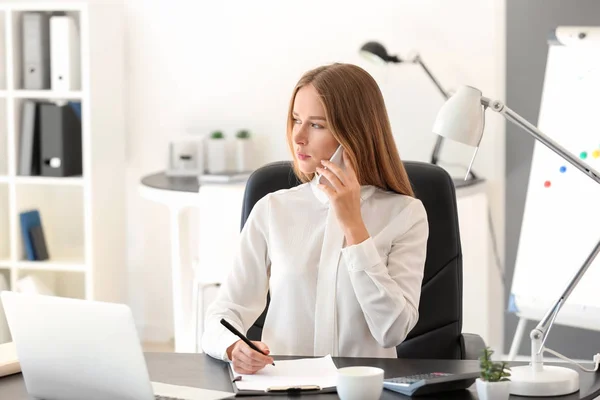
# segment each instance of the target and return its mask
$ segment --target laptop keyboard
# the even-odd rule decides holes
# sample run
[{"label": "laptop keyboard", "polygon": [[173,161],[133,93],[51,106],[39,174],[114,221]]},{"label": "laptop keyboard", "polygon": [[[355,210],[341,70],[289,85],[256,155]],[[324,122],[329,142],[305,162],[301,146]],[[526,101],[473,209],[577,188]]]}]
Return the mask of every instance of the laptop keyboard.
[{"label": "laptop keyboard", "polygon": [[155,400],[186,400],[186,399],[171,397],[155,395]]}]

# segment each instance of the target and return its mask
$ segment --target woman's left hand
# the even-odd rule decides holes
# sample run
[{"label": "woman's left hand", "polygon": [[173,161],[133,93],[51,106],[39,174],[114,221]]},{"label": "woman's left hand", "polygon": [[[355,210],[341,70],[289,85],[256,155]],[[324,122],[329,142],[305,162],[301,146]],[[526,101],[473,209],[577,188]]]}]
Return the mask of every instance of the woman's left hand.
[{"label": "woman's left hand", "polygon": [[328,197],[332,206],[334,207],[335,212],[346,238],[347,245],[352,245],[360,243],[369,238],[369,234],[363,221],[360,208],[361,204],[361,188],[357,178],[356,174],[344,151],[343,154],[343,162],[345,167],[345,171],[333,162],[326,160],[322,161],[323,167],[317,167],[317,172],[322,175],[330,182],[332,187],[322,184],[317,185]]}]

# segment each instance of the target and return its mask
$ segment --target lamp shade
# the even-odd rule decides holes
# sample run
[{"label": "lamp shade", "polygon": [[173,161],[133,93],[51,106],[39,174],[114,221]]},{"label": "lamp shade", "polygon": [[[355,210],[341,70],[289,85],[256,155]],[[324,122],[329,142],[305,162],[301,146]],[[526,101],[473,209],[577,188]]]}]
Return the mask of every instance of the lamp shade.
[{"label": "lamp shade", "polygon": [[395,63],[402,62],[398,57],[389,55],[385,47],[381,43],[377,42],[367,42],[362,46],[360,50],[360,54],[364,57],[372,61],[380,63],[385,63],[390,62]]},{"label": "lamp shade", "polygon": [[439,111],[433,126],[433,132],[448,139],[475,147],[478,147],[483,133],[483,124],[484,112],[481,101],[482,96],[482,92],[475,88],[468,86],[462,86],[446,101]]}]

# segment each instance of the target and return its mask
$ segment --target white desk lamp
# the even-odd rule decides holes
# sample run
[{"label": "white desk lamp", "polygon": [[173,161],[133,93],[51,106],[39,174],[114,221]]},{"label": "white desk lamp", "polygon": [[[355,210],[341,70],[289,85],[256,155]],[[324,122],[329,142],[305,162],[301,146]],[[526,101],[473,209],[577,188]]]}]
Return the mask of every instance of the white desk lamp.
[{"label": "white desk lamp", "polygon": [[[507,107],[501,102],[483,97],[481,91],[473,87],[463,86],[443,105],[439,112],[433,127],[433,132],[441,136],[475,147],[476,148],[469,169],[472,165],[483,134],[484,122],[484,112],[488,107],[501,114],[508,120],[519,126],[560,156],[598,183],[600,183],[600,173],[591,168],[515,112]],[[570,368],[543,365],[543,352],[548,350],[544,348],[545,341],[559,311],[586,271],[600,251],[600,242],[598,242],[588,257],[568,284],[564,291],[538,324],[530,333],[532,357],[531,365],[511,367],[511,394],[525,396],[556,396],[570,394],[579,390],[579,374]],[[598,355],[594,359],[598,368]]]}]

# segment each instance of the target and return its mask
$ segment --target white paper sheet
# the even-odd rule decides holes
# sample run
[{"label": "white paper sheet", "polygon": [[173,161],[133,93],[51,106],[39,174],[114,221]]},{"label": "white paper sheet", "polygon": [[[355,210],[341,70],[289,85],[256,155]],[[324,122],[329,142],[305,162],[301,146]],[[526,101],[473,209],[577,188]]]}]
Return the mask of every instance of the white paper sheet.
[{"label": "white paper sheet", "polygon": [[216,391],[191,387],[167,384],[156,382],[152,382],[153,391],[155,395],[178,398],[188,400],[219,400],[234,397],[235,393]]},{"label": "white paper sheet", "polygon": [[236,378],[241,376],[241,380],[234,382],[239,390],[251,390],[266,391],[269,387],[276,386],[288,386],[317,385],[322,389],[336,386],[337,374],[337,369],[330,355],[320,358],[310,358],[294,360],[275,360],[275,366],[267,365],[265,368],[253,375],[238,374],[233,369],[233,365],[229,364]]}]

